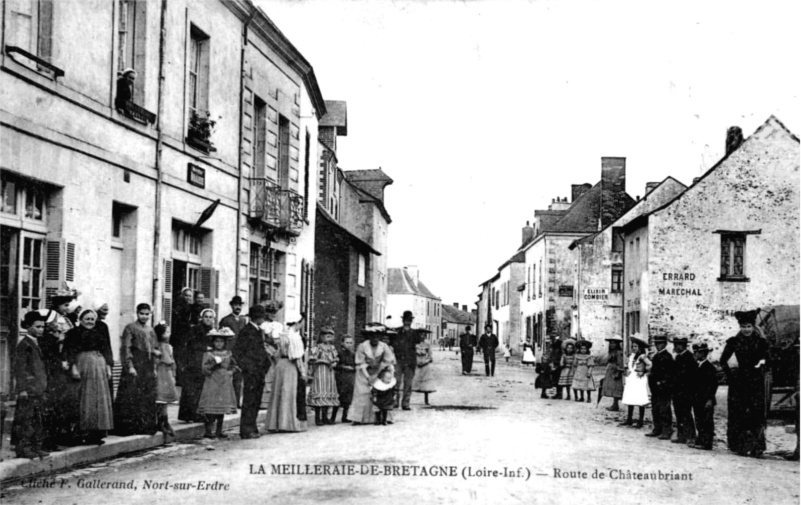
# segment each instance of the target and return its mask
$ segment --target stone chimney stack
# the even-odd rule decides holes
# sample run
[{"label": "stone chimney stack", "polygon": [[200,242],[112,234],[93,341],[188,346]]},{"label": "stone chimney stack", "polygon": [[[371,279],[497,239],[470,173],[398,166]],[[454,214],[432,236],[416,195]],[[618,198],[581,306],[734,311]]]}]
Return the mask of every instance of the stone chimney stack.
[{"label": "stone chimney stack", "polygon": [[415,285],[416,288],[419,282],[419,271],[417,266],[415,265],[405,266],[404,268],[407,272],[411,278]]},{"label": "stone chimney stack", "polygon": [[603,229],[616,220],[625,210],[625,191],[626,159],[622,157],[602,157],[601,204],[601,225]]},{"label": "stone chimney stack", "polygon": [[527,221],[525,227],[523,227],[522,232],[522,244],[526,244],[528,242],[532,239],[533,239],[534,234],[534,230],[530,225],[529,221]]},{"label": "stone chimney stack", "polygon": [[462,305],[462,311],[464,312],[468,312],[467,305]]},{"label": "stone chimney stack", "polygon": [[658,182],[647,182],[645,187],[645,191],[644,195],[648,196],[647,195],[661,183]]},{"label": "stone chimney stack", "polygon": [[740,147],[744,140],[742,131],[741,127],[733,126],[727,129],[726,144],[725,149],[726,147],[725,155],[727,156]]},{"label": "stone chimney stack", "polygon": [[458,309],[459,308],[459,304],[460,303],[456,302],[452,304],[454,308]]}]

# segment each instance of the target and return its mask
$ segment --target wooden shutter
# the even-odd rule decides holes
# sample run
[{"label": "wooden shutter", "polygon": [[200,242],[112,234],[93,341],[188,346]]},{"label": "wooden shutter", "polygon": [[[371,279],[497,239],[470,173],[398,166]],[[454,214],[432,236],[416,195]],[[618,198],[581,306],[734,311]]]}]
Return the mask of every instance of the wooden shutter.
[{"label": "wooden shutter", "polygon": [[57,290],[66,287],[65,282],[73,282],[75,277],[75,244],[70,242],[58,239],[52,239],[47,241],[46,245],[45,276],[45,293],[47,298],[46,303],[48,303],[53,295]]},{"label": "wooden shutter", "polygon": [[164,275],[162,280],[163,286],[162,311],[161,318],[169,325],[171,324],[172,308],[172,298],[173,288],[172,284],[173,280],[173,261],[170,259],[164,259],[164,270],[163,268]]},{"label": "wooden shutter", "polygon": [[213,269],[208,267],[200,267],[200,291],[205,297],[209,304],[213,304],[213,297],[212,295],[213,289],[212,285],[213,281]]},{"label": "wooden shutter", "polygon": [[46,61],[51,62],[52,56],[52,32],[53,10],[53,0],[39,0],[38,13],[38,30],[37,55]]}]

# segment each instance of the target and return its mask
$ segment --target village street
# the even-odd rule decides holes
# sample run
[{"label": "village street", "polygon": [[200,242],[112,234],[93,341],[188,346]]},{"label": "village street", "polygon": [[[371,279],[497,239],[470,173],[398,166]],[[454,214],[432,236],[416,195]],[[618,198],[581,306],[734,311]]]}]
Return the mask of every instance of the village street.
[{"label": "village street", "polygon": [[[726,451],[720,419],[714,451],[708,452],[644,437],[645,430],[616,427],[618,416],[605,410],[608,398],[598,408],[593,404],[541,399],[533,386],[535,370],[499,360],[495,378],[486,378],[478,354],[471,377],[460,376],[460,361],[454,352],[436,350],[434,358],[440,386],[427,408],[421,395],[414,395],[411,412],[398,411],[393,426],[310,426],[307,433],[264,436],[260,439],[244,441],[232,436],[231,441],[174,445],[26,484],[52,483],[53,489],[24,489],[19,484],[4,491],[3,502],[16,504],[41,503],[81,504],[136,503],[333,503],[528,503],[668,503],[697,504],[706,503],[799,503],[799,466],[769,453],[794,448],[795,435],[786,434],[781,426],[768,427],[768,456],[761,460],[738,457]],[[658,473],[688,480],[636,480],[629,476]],[[134,489],[96,489],[110,483],[129,483]],[[176,489],[182,484],[195,486],[185,490]]]}]

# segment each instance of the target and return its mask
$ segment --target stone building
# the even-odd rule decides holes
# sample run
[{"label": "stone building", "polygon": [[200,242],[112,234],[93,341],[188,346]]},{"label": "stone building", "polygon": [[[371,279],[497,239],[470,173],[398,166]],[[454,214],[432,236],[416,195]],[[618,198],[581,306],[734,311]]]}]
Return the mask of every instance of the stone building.
[{"label": "stone building", "polygon": [[637,332],[647,335],[690,336],[708,342],[715,356],[719,355],[726,338],[737,333],[737,325],[732,312],[768,306],[799,304],[799,138],[785,128],[779,120],[772,116],[743,142],[740,128],[730,128],[724,157],[685,191],[663,205],[634,219],[621,227],[624,239],[624,326],[626,334]]},{"label": "stone building", "polygon": [[577,335],[594,343],[592,353],[598,356],[606,354],[604,339],[616,334],[624,335],[622,324],[623,318],[623,241],[620,235],[619,228],[637,217],[663,205],[685,190],[686,186],[671,177],[657,183],[647,183],[644,195],[630,210],[602,230],[573,242],[569,247],[573,251],[576,264],[574,286],[574,301],[577,317]]},{"label": "stone building", "polygon": [[465,332],[467,325],[471,326],[471,330],[475,335],[476,331],[476,315],[472,311],[468,311],[466,305],[462,305],[461,311],[457,302],[452,306],[445,304],[441,305],[442,316],[441,318],[442,338],[451,338],[455,345],[458,346],[458,337]]},{"label": "stone building", "polygon": [[607,227],[634,204],[634,200],[625,192],[625,158],[604,157],[601,161],[601,181],[594,185],[582,184],[572,186],[571,203],[565,198],[554,199],[548,209],[535,211],[533,227],[533,237],[528,238],[524,230],[524,242],[519,251],[525,255],[525,285],[521,298],[521,310],[526,339],[530,338],[537,353],[541,353],[547,336],[553,335],[560,338],[575,337],[578,331],[578,317],[575,300],[575,275],[577,266],[573,253],[568,247],[575,241]]},{"label": "stone building", "polygon": [[[246,0],[197,2],[156,0],[92,2],[54,2],[50,0],[4,1],[0,82],[0,150],[3,154],[0,211],[0,363],[2,392],[8,391],[9,349],[18,337],[18,322],[24,312],[48,304],[48,294],[67,283],[82,293],[78,303],[87,308],[102,300],[110,305],[109,323],[114,353],[118,356],[121,327],[134,320],[136,303],[152,303],[156,319],[169,319],[173,299],[185,285],[203,292],[209,305],[218,309],[237,293],[254,300],[253,291],[265,288],[248,273],[254,246],[275,251],[274,268],[254,277],[269,282],[272,295],[301,304],[302,266],[312,261],[313,228],[296,220],[304,211],[306,166],[316,169],[316,148],[316,119],[326,111],[311,66],[263,13]],[[269,178],[279,185],[278,209],[266,224],[268,195],[262,190]]]},{"label": "stone building", "polygon": [[425,329],[430,331],[429,337],[433,343],[442,336],[441,324],[442,320],[441,299],[432,293],[420,279],[418,267],[414,266],[408,266],[401,268],[388,268],[387,308],[387,325],[391,327],[399,327],[402,323],[402,315],[404,311],[411,311],[415,317],[412,327]]},{"label": "stone building", "polygon": [[476,304],[477,324],[476,333],[484,332],[484,328],[488,322],[493,325],[493,331],[497,331],[494,319],[494,315],[498,289],[496,283],[500,278],[500,272],[498,272],[478,286],[481,288]]}]

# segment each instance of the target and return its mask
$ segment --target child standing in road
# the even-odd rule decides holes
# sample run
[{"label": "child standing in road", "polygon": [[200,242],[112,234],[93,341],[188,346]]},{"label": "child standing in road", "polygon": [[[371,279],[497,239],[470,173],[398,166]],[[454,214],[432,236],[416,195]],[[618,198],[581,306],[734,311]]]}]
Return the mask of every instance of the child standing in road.
[{"label": "child standing in road", "polygon": [[[647,342],[639,338],[639,334],[635,334],[630,337],[631,347],[632,352],[629,357],[627,369],[625,373],[625,380],[622,401],[628,408],[627,420],[621,423],[620,426],[633,426],[638,429],[643,427],[643,422],[645,407],[650,403],[648,389],[648,381],[646,374],[650,365],[650,361],[645,353],[649,346]],[[639,409],[639,417],[637,422],[633,424],[633,410],[636,405]]]},{"label": "child standing in road", "polygon": [[[348,418],[348,412],[353,396],[356,369],[355,362],[354,339],[351,335],[344,335],[341,340],[341,347],[339,351],[339,360],[335,368],[336,376],[336,385],[339,398],[339,402],[343,410],[341,422],[346,423],[350,421]],[[337,412],[339,407],[332,407],[331,424],[335,422]]]},{"label": "child standing in road", "polygon": [[575,371],[572,385],[575,401],[584,402],[584,393],[586,390],[587,396],[587,402],[591,403],[591,394],[596,388],[592,372],[594,365],[594,361],[590,353],[590,349],[593,343],[586,340],[581,340],[576,344],[577,350],[575,357]]},{"label": "child standing in road", "polygon": [[[208,336],[212,338],[213,349],[204,354],[202,364],[202,371],[205,376],[205,380],[199,402],[198,413],[205,416],[205,429],[204,438],[228,438],[222,431],[224,415],[236,412],[237,405],[233,382],[233,374],[236,364],[230,351],[226,350],[226,341],[235,335],[228,327],[210,331]],[[216,434],[211,432],[216,420]]]},{"label": "child standing in road", "polygon": [[570,400],[570,391],[575,373],[575,340],[571,339],[565,339],[562,345],[563,352],[560,363],[560,373],[557,385],[557,397],[562,399],[562,389],[565,388],[566,392],[565,400]]},{"label": "child standing in road", "polygon": [[156,369],[157,389],[156,402],[159,408],[158,413],[158,428],[166,435],[174,436],[174,431],[168,422],[167,411],[167,404],[178,402],[178,397],[175,380],[176,366],[173,356],[173,349],[169,342],[171,335],[171,328],[163,320],[154,328],[159,344],[160,355],[156,360]]},{"label": "child standing in road", "polygon": [[334,371],[338,361],[338,354],[333,344],[334,332],[331,327],[324,327],[321,331],[319,344],[311,352],[309,363],[313,372],[313,380],[308,399],[308,405],[315,407],[315,422],[317,426],[328,424],[333,424],[333,415],[329,421],[328,414],[328,407],[339,407],[339,399]]},{"label": "child standing in road", "polygon": [[425,404],[429,406],[429,394],[435,392],[432,364],[433,359],[430,345],[424,338],[416,344],[416,362],[417,368],[413,380],[412,390],[416,392],[423,392]]},{"label": "child standing in road", "polygon": [[388,412],[394,408],[395,400],[395,393],[394,389],[396,382],[394,375],[389,368],[384,368],[379,374],[372,387],[371,393],[373,405],[379,410],[375,415],[375,425],[387,425]]}]

